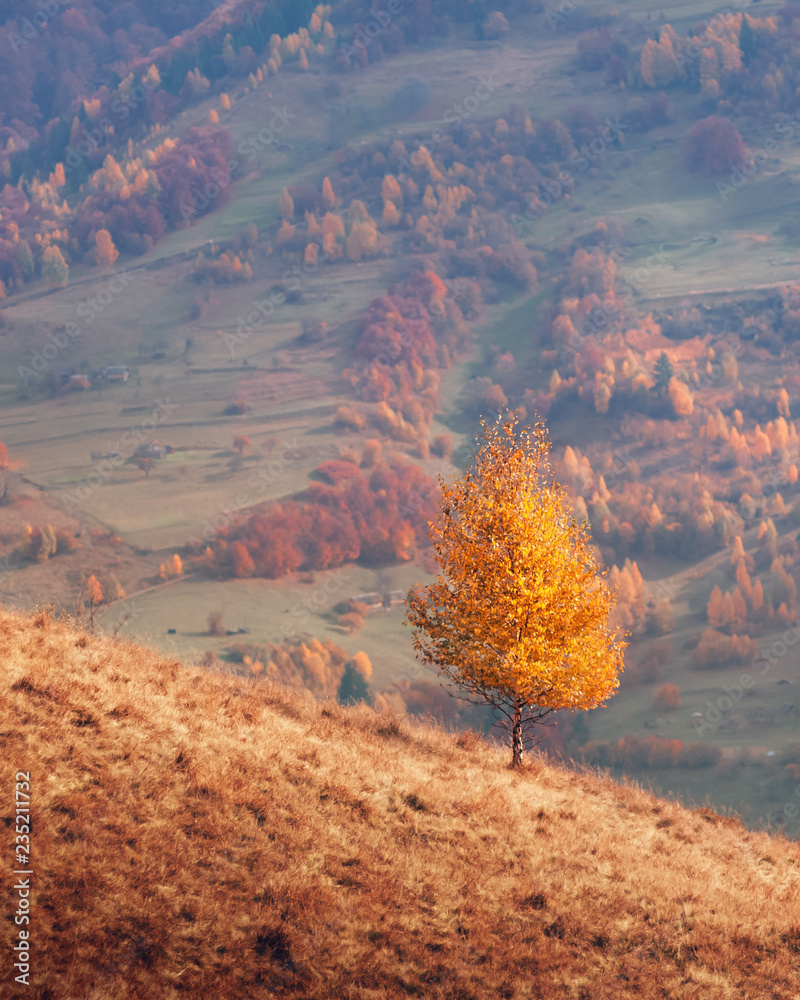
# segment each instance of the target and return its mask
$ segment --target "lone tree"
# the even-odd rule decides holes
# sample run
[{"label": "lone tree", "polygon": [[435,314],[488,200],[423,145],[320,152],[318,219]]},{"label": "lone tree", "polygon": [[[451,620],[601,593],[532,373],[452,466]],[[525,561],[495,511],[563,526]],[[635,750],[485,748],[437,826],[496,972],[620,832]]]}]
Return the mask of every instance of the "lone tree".
[{"label": "lone tree", "polygon": [[442,571],[435,584],[410,590],[407,600],[407,621],[415,630],[413,641],[418,658],[435,666],[464,693],[455,695],[473,704],[489,703],[502,717],[498,723],[511,737],[512,767],[521,767],[524,748],[539,742],[535,727],[557,710],[596,708],[616,690],[626,642],[607,622],[616,600],[598,569],[586,527],[574,519],[564,487],[555,481],[549,459],[550,444],[544,424],[521,428],[516,414],[504,414],[491,424],[482,419],[482,441],[463,477],[448,486],[440,475],[441,499],[438,522],[429,522],[434,550]]},{"label": "lone tree", "polygon": [[137,467],[145,473],[146,479],[149,479],[149,475],[154,465],[154,461],[151,457],[139,456],[136,460]]}]

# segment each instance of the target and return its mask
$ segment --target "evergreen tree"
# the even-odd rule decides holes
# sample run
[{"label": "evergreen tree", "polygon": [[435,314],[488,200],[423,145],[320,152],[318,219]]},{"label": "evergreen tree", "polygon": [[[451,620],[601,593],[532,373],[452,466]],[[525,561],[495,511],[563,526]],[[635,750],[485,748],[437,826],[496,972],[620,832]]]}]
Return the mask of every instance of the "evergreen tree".
[{"label": "evergreen tree", "polygon": [[739,44],[745,66],[749,66],[750,62],[757,55],[757,47],[755,37],[749,22],[747,15],[743,15],[741,24]]},{"label": "evergreen tree", "polygon": [[35,268],[34,260],[30,246],[27,241],[23,239],[19,243],[17,251],[17,262],[25,280],[29,280],[33,276]]},{"label": "evergreen tree", "polygon": [[580,712],[576,714],[572,729],[571,738],[577,745],[582,746],[590,740],[590,734],[586,720],[585,713]]},{"label": "evergreen tree", "polygon": [[674,375],[674,371],[670,362],[665,352],[662,352],[657,361],[654,373],[655,383],[651,390],[660,395],[664,393],[669,387],[670,382]]},{"label": "evergreen tree", "polygon": [[371,706],[373,702],[372,693],[364,676],[356,670],[352,662],[348,662],[345,667],[345,671],[340,683],[337,698],[340,703],[346,705],[364,702]]}]

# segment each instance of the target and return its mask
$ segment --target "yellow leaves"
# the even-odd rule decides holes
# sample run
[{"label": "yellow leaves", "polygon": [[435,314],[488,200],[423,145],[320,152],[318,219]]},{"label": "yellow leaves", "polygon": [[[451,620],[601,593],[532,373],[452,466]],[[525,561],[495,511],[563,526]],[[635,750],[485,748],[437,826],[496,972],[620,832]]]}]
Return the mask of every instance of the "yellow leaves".
[{"label": "yellow leaves", "polygon": [[109,231],[105,229],[100,229],[95,235],[96,245],[95,258],[99,266],[107,267],[111,267],[119,255],[116,249]]},{"label": "yellow leaves", "polygon": [[548,458],[550,445],[543,424],[521,430],[515,415],[490,426],[484,423],[481,447],[462,480],[442,485],[441,514],[430,534],[443,572],[437,584],[408,593],[408,620],[415,629],[414,644],[418,653],[463,687],[476,685],[501,697],[522,696],[528,705],[557,708],[595,707],[616,690],[625,642],[615,635],[608,621],[615,599],[598,569],[586,527],[574,521],[564,489],[554,482]]}]

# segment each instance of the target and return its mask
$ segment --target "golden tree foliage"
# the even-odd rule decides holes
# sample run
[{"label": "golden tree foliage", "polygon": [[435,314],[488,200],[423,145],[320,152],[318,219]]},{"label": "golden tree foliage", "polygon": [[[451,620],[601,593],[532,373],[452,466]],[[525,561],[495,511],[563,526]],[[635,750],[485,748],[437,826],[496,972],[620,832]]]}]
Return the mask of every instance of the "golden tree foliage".
[{"label": "golden tree foliage", "polygon": [[86,600],[92,605],[97,605],[102,603],[104,599],[103,590],[96,576],[92,573],[85,582]]},{"label": "golden tree foliage", "polygon": [[490,704],[505,717],[504,727],[511,732],[513,766],[521,765],[525,731],[557,709],[596,708],[617,689],[626,641],[608,625],[615,599],[598,568],[586,527],[575,522],[565,489],[555,481],[549,459],[550,444],[544,424],[521,428],[518,416],[512,412],[491,425],[482,420],[482,440],[473,461],[461,479],[448,486],[441,478],[440,518],[430,526],[434,550],[442,571],[434,585],[409,591],[407,618],[415,630],[414,647],[421,660],[434,664],[461,688]]},{"label": "golden tree foliage", "polygon": [[403,204],[403,192],[401,187],[396,178],[390,174],[386,174],[383,180],[381,191],[384,201],[392,201],[396,206]]},{"label": "golden tree foliage", "polygon": [[279,199],[279,212],[284,220],[291,220],[294,216],[294,201],[290,193],[287,188],[284,188]]},{"label": "golden tree foliage", "polygon": [[324,205],[329,213],[337,205],[338,201],[334,193],[330,179],[326,176],[323,181],[322,190],[322,196]]},{"label": "golden tree foliage", "polygon": [[307,225],[308,235],[310,237],[323,235],[323,229],[313,213],[307,212],[305,217]]},{"label": "golden tree foliage", "polygon": [[165,581],[173,577],[181,576],[183,572],[183,568],[182,561],[177,553],[174,553],[172,557],[165,563],[161,564],[159,574],[160,578]]},{"label": "golden tree foliage", "polygon": [[95,235],[96,247],[95,256],[97,264],[103,267],[112,267],[119,254],[113,242],[110,232],[106,229],[100,229]]},{"label": "golden tree foliage", "polygon": [[348,257],[354,261],[360,261],[364,255],[371,255],[376,252],[378,244],[378,234],[373,222],[355,222],[346,242]]},{"label": "golden tree foliage", "polygon": [[396,226],[400,221],[400,213],[395,203],[388,200],[384,202],[384,206],[382,219],[384,226]]},{"label": "golden tree foliage", "polygon": [[693,410],[693,398],[687,386],[682,382],[676,378],[672,378],[669,384],[668,393],[676,414],[680,416],[687,416],[692,414]]},{"label": "golden tree foliage", "polygon": [[277,235],[277,243],[282,244],[288,242],[294,238],[296,230],[296,227],[291,224],[285,218]]},{"label": "golden tree foliage", "polygon": [[326,254],[330,256],[334,253],[336,246],[337,238],[344,235],[345,231],[345,227],[341,217],[331,212],[327,212],[323,218],[322,222],[323,242],[323,248]]}]

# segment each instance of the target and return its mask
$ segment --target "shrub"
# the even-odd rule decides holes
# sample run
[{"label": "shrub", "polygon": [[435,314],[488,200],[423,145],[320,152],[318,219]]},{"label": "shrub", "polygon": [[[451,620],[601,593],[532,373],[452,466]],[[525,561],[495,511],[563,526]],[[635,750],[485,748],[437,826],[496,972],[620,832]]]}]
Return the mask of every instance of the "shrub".
[{"label": "shrub", "polygon": [[684,146],[684,154],[686,170],[710,175],[726,173],[738,164],[745,160],[747,152],[744,142],[735,125],[728,119],[715,116],[710,116],[696,123],[686,138]]},{"label": "shrub", "polygon": [[661,711],[667,711],[679,708],[681,704],[679,689],[676,685],[670,684],[664,684],[654,693],[653,704],[655,708]]},{"label": "shrub", "polygon": [[451,435],[445,434],[436,436],[431,443],[431,453],[438,457],[445,459],[449,459],[453,452],[453,443]]}]

